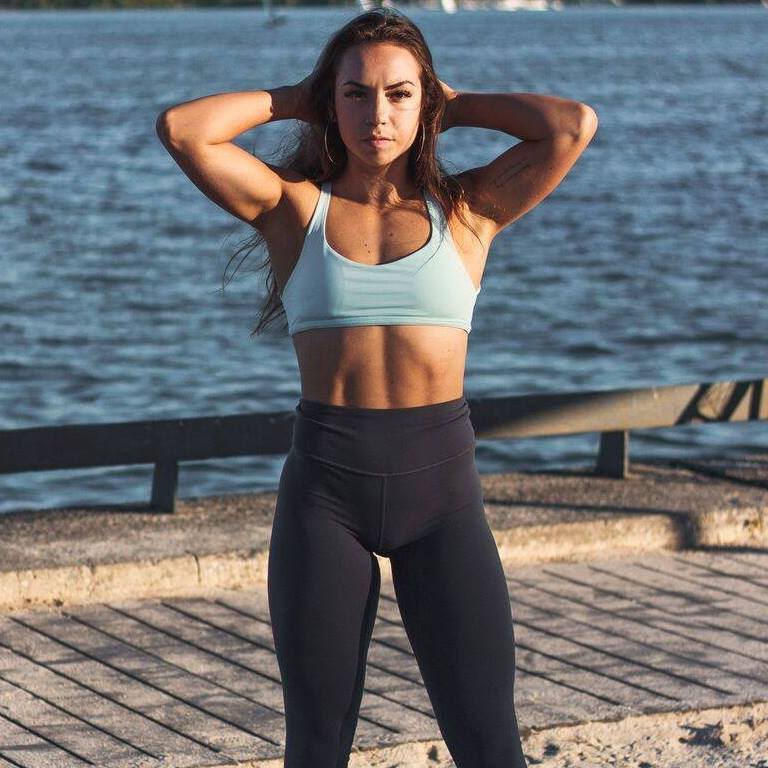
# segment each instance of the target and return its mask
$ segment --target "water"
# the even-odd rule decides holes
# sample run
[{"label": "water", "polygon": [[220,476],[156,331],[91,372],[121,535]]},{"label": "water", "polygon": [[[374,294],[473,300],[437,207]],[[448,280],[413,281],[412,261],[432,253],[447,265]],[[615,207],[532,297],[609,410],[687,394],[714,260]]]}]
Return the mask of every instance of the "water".
[{"label": "water", "polygon": [[[210,202],[182,173],[155,137],[156,114],[173,104],[210,93],[263,88],[295,82],[307,75],[326,36],[356,12],[347,9],[287,9],[288,23],[270,30],[262,10],[239,9],[29,12],[4,13],[0,30],[3,118],[0,124],[0,428],[290,410],[300,395],[298,368],[288,336],[249,337],[263,285],[242,269],[222,293],[221,274],[234,247],[249,234],[249,227]],[[425,33],[440,77],[457,90],[540,92],[585,101],[600,115],[599,133],[560,186],[540,205],[495,238],[478,300],[467,363],[466,392],[471,397],[637,387],[768,376],[767,246],[768,118],[768,13],[758,4],[752,7],[569,8],[561,12],[409,12]],[[16,508],[148,499],[152,467],[142,466],[0,476],[0,513]],[[765,423],[740,423],[633,432],[631,459],[738,454],[767,447]],[[481,472],[583,465],[594,461],[599,438],[595,435],[480,442],[476,458]],[[182,464],[179,496],[276,488],[283,455]],[[453,171],[486,163],[517,140],[500,132],[458,127],[440,136],[441,159]],[[237,143],[262,155],[274,150],[288,123],[276,123],[245,133]]]}]

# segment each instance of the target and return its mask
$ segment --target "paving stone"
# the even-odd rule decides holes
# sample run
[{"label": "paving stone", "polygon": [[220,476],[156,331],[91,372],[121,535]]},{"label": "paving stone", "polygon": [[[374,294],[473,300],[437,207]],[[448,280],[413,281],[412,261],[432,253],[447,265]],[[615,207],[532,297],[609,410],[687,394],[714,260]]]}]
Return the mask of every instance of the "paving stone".
[{"label": "paving stone", "polygon": [[[88,761],[111,768],[142,768],[162,760],[163,768],[191,768],[281,757],[285,738],[282,692],[264,586],[250,590],[214,590],[206,597],[114,601],[45,611],[19,611],[0,617],[0,764],[64,768]],[[768,552],[709,552],[642,553],[638,555],[506,568],[516,639],[515,703],[521,730],[630,716],[744,703],[768,699]],[[369,653],[354,748],[367,749],[441,737],[439,727],[400,617],[391,582],[384,578]]]},{"label": "paving stone", "polygon": [[31,768],[82,768],[84,762],[81,758],[39,735],[37,730],[30,730],[31,726],[24,727],[7,718],[0,705],[0,756],[5,756],[9,760],[0,761],[0,765],[16,768],[20,765]]},{"label": "paving stone", "polygon": [[[55,613],[34,612],[0,619],[0,633],[5,643],[27,645],[27,652],[33,651],[35,645],[45,645],[42,658],[53,669],[76,675],[78,679],[140,712],[179,731],[187,738],[207,748],[222,763],[248,756],[268,757],[280,755],[283,744],[273,744],[260,735],[253,719],[248,719],[249,714],[262,714],[252,705],[245,707],[226,692],[222,693],[160,660]],[[9,629],[6,624],[23,622],[22,626]],[[114,760],[110,766],[120,766],[122,762]],[[64,655],[58,649],[63,645],[65,650]]]},{"label": "paving stone", "polygon": [[[689,676],[699,681],[703,674],[720,680],[719,686],[726,690],[740,680],[739,690],[746,684],[761,686],[768,691],[768,667],[756,665],[755,659],[714,641],[712,634],[699,631],[683,631],[662,627],[658,623],[613,611],[582,601],[577,597],[537,587],[531,591],[539,595],[538,605],[532,595],[527,605],[518,593],[518,624],[546,613],[558,616],[547,623],[547,628],[563,632],[570,631],[580,640],[649,663],[650,659],[645,651],[650,650],[660,671],[670,672],[677,676]],[[537,607],[543,597],[547,602],[547,608]]]}]

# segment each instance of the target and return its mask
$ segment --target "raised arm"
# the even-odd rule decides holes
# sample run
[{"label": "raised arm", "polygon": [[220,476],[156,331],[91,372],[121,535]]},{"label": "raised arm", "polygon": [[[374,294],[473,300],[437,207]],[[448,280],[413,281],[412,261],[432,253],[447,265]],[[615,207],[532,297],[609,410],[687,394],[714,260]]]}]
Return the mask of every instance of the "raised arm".
[{"label": "raised arm", "polygon": [[597,113],[586,104],[553,96],[525,93],[479,93],[455,92],[443,83],[447,101],[442,130],[457,126],[480,127],[502,131],[522,140],[485,165],[469,169],[457,175],[465,189],[470,210],[483,221],[491,237],[532,209],[558,186],[594,136],[598,125]]},{"label": "raised arm", "polygon": [[231,142],[234,137],[256,126],[282,119],[315,119],[306,112],[305,81],[295,85],[263,90],[214,94],[172,106],[161,113],[156,120],[156,131],[165,148],[193,183],[210,199],[225,210],[256,227],[262,214],[275,208],[282,198],[285,180],[276,169]]}]

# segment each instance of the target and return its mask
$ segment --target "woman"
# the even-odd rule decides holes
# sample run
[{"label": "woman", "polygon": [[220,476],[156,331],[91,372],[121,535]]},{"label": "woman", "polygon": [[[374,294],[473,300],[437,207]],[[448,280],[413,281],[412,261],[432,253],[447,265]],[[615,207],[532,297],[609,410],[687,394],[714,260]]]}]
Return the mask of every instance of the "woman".
[{"label": "woman", "polygon": [[[380,573],[375,553],[388,558],[401,616],[446,745],[458,768],[519,768],[525,765],[514,707],[514,639],[510,602],[499,554],[485,517],[468,404],[463,394],[464,367],[473,311],[491,241],[499,232],[536,205],[557,186],[587,146],[598,122],[588,105],[547,95],[458,93],[437,78],[428,47],[416,25],[397,11],[377,9],[355,17],[329,39],[312,74],[296,85],[249,92],[217,94],[174,106],[158,118],[158,132],[170,153],[196,185],[217,204],[254,227],[267,246],[274,282],[266,309],[284,307],[300,370],[302,394],[296,407],[291,448],[282,470],[269,550],[268,592],[275,647],[282,678],[286,720],[286,768],[337,768],[348,765],[362,695],[368,648],[378,604]],[[523,139],[486,165],[448,176],[435,156],[438,133],[456,125],[497,129]],[[282,166],[267,164],[230,142],[235,136],[255,126],[283,118],[303,120],[299,147]]]}]

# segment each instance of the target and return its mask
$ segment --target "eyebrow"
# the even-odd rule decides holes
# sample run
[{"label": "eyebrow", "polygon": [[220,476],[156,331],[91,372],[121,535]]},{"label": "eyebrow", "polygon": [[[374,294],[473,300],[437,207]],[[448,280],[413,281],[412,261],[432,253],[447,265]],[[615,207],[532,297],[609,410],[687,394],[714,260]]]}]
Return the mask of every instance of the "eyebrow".
[{"label": "eyebrow", "polygon": [[[415,85],[412,81],[404,80],[397,83],[385,86],[385,91],[402,85],[408,83],[415,87]],[[360,87],[364,89],[369,88],[363,84],[352,80],[349,80],[342,84],[343,85],[352,84]]]}]

